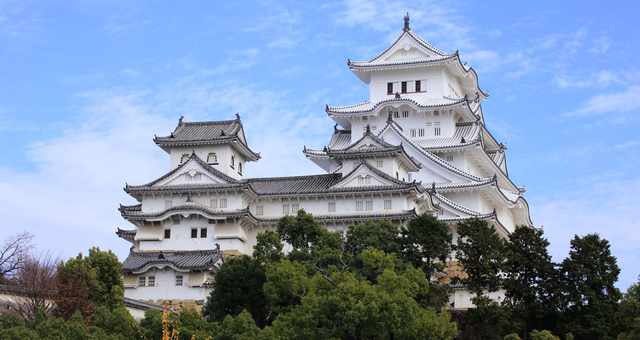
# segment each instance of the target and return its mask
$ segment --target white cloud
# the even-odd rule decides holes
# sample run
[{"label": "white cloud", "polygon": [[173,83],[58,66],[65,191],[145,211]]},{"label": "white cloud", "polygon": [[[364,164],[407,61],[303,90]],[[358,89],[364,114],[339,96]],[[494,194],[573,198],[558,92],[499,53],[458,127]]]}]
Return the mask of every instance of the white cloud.
[{"label": "white cloud", "polygon": [[604,70],[591,74],[581,79],[570,78],[566,76],[557,76],[554,81],[559,87],[564,88],[581,88],[597,86],[603,87],[608,86],[614,83],[622,83],[623,80],[619,74],[607,70]]},{"label": "white cloud", "polygon": [[610,241],[612,254],[618,258],[618,265],[623,269],[617,286],[622,289],[626,289],[629,285],[635,282],[640,271],[636,265],[640,260],[640,235],[637,231],[637,211],[640,211],[640,180],[631,180],[593,183],[585,186],[583,190],[571,192],[557,192],[553,198],[538,197],[530,200],[531,213],[537,226],[543,225],[545,233],[551,242],[550,251],[555,261],[559,262],[568,255],[569,243],[575,234],[582,236],[592,233],[599,233],[601,237]]},{"label": "white cloud", "polygon": [[574,111],[566,113],[562,116],[569,117],[589,117],[611,112],[624,113],[640,108],[640,86],[636,85],[627,88],[627,91],[608,94],[599,94],[592,97],[578,109]]},{"label": "white cloud", "polygon": [[604,36],[593,40],[594,45],[589,51],[596,54],[605,54],[611,46],[611,44],[612,40],[609,38]]},{"label": "white cloud", "polygon": [[295,47],[297,42],[296,41],[286,37],[284,37],[277,40],[270,42],[267,46],[271,48],[283,48],[290,49]]}]

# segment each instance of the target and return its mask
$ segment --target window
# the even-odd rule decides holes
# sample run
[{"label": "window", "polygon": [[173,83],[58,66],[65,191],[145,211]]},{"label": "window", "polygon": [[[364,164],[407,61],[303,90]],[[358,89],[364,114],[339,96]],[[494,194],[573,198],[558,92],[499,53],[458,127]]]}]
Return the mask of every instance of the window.
[{"label": "window", "polygon": [[256,206],[256,215],[263,215],[264,213],[264,207],[262,206]]},{"label": "window", "polygon": [[235,157],[233,154],[231,157],[230,163],[230,167],[235,169]]},{"label": "window", "polygon": [[191,175],[189,173],[185,173],[184,176],[184,180],[187,181],[191,181],[192,179]]},{"label": "window", "polygon": [[382,168],[383,166],[383,161],[379,160],[381,161],[378,161],[377,160],[376,165],[378,168]]},{"label": "window", "polygon": [[453,156],[447,156],[446,159],[448,162],[452,162],[454,158]]},{"label": "window", "polygon": [[291,210],[293,214],[297,214],[298,210],[300,210],[299,205],[300,204],[292,204],[291,206]]},{"label": "window", "polygon": [[180,217],[178,216],[173,216],[173,225],[180,225]]},{"label": "window", "polygon": [[207,230],[208,232],[207,228],[201,228],[200,231],[200,238],[207,238]]},{"label": "window", "polygon": [[198,234],[198,229],[196,228],[192,228],[191,231],[191,238],[197,238]]},{"label": "window", "polygon": [[191,181],[195,180],[197,181],[201,180],[201,173],[197,172],[193,177],[188,173],[185,173],[184,176],[185,181]]},{"label": "window", "polygon": [[425,129],[418,129],[418,137],[424,137],[425,135]]},{"label": "window", "polygon": [[412,180],[412,174],[410,173],[406,176],[408,176],[408,181],[411,182]]},{"label": "window", "polygon": [[402,82],[401,85],[401,91],[402,93],[406,93],[407,91],[407,82],[405,81],[406,82]]},{"label": "window", "polygon": [[393,83],[388,83],[387,86],[387,94],[393,94]]},{"label": "window", "polygon": [[149,276],[148,279],[148,286],[151,287],[155,287],[155,276]]},{"label": "window", "polygon": [[358,184],[371,184],[371,176],[359,176],[358,179]]},{"label": "window", "polygon": [[416,129],[411,129],[410,132],[410,137],[416,137]]},{"label": "window", "polygon": [[377,130],[377,126],[373,125],[375,126],[371,126],[371,130]]},{"label": "window", "polygon": [[335,202],[329,202],[328,205],[328,212],[335,212]]},{"label": "window", "polygon": [[221,199],[219,200],[220,206],[218,207],[223,208],[227,208],[227,199],[225,198],[226,199]]},{"label": "window", "polygon": [[363,116],[362,119],[364,121],[368,121],[368,116]]},{"label": "window", "polygon": [[243,169],[242,163],[238,163],[238,172],[241,176],[242,175]]},{"label": "window", "polygon": [[369,210],[367,211],[373,210],[373,206],[372,201],[366,201],[365,204],[366,202],[365,206],[365,210]]},{"label": "window", "polygon": [[216,220],[212,219],[209,219],[208,222],[208,224],[216,224]]},{"label": "window", "polygon": [[402,117],[404,118],[408,118],[409,116],[409,111],[403,111]]},{"label": "window", "polygon": [[439,116],[440,115],[439,111],[434,111],[434,116]]},{"label": "window", "polygon": [[207,158],[207,163],[210,164],[218,164],[217,154],[214,152],[209,152]]},{"label": "window", "polygon": [[142,287],[146,286],[146,277],[139,277],[139,283],[138,285]]},{"label": "window", "polygon": [[165,201],[165,209],[168,209],[172,207],[172,201]]},{"label": "window", "polygon": [[286,204],[282,206],[282,214],[286,215],[289,214],[290,214],[290,205]]},{"label": "window", "polygon": [[360,211],[364,210],[363,207],[363,201],[356,201],[356,211]]},{"label": "window", "polygon": [[166,239],[170,239],[171,234],[171,230],[169,229],[165,229],[164,232],[164,238]]},{"label": "window", "polygon": [[210,207],[214,209],[216,209],[218,206],[218,200],[216,199],[211,199],[210,202]]},{"label": "window", "polygon": [[183,284],[183,276],[181,275],[177,275],[175,278],[175,285],[178,286],[182,286]]},{"label": "window", "polygon": [[182,154],[180,161],[180,165],[181,165],[186,162],[187,162],[190,156],[188,153],[184,153],[186,154]]},{"label": "window", "polygon": [[435,127],[434,130],[434,135],[436,136],[440,136],[441,134],[441,128],[439,127]]},{"label": "window", "polygon": [[430,126],[428,127],[432,126],[432,122],[426,122],[426,126]]},{"label": "window", "polygon": [[416,80],[415,83],[415,92],[420,92],[421,90],[421,82],[420,80]]},{"label": "window", "polygon": [[384,209],[386,210],[390,210],[392,207],[392,201],[390,200],[384,200]]},{"label": "window", "polygon": [[198,181],[201,180],[201,175],[203,174],[199,173],[196,173],[194,177],[194,180]]},{"label": "window", "polygon": [[399,113],[398,111],[394,111],[393,113],[393,117],[395,118],[399,118]]},{"label": "window", "polygon": [[345,231],[341,230],[339,232],[341,238],[344,238],[344,232]]}]

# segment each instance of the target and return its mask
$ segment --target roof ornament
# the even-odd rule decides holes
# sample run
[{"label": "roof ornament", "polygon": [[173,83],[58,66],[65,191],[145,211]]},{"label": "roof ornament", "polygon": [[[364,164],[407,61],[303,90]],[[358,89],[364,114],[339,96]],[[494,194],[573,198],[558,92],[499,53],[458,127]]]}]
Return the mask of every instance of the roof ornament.
[{"label": "roof ornament", "polygon": [[338,127],[337,129],[338,125],[337,122],[334,126],[334,132],[338,130]]},{"label": "roof ornament", "polygon": [[216,250],[220,251],[220,244],[219,243],[215,243],[216,249]]},{"label": "roof ornament", "polygon": [[371,133],[371,128],[370,124],[367,124],[366,127],[366,132],[367,134]]},{"label": "roof ornament", "polygon": [[400,95],[397,91],[395,94],[395,99],[401,99]]},{"label": "roof ornament", "polygon": [[388,112],[388,114],[387,123],[391,123],[393,120],[393,112],[391,108],[392,107],[389,107]]},{"label": "roof ornament", "polygon": [[436,192],[436,186],[435,181],[432,182],[432,186],[431,190],[434,195]]},{"label": "roof ornament", "polygon": [[158,256],[158,259],[165,259],[165,257],[163,253],[162,252],[161,250]]},{"label": "roof ornament", "polygon": [[240,120],[240,116],[239,113],[236,113],[237,120]]},{"label": "roof ornament", "polygon": [[226,132],[225,134],[224,130],[221,130],[221,136],[226,136]]},{"label": "roof ornament", "polygon": [[188,196],[186,202],[193,202],[190,198],[190,196]]},{"label": "roof ornament", "polygon": [[183,124],[183,120],[184,116],[181,116],[179,120],[179,125],[182,125]]},{"label": "roof ornament", "polygon": [[461,137],[461,139],[460,143],[462,144],[466,143],[466,141],[464,137]]},{"label": "roof ornament", "polygon": [[170,138],[175,138],[174,134],[173,133],[172,131],[169,137]]},{"label": "roof ornament", "polygon": [[403,31],[406,32],[411,30],[409,24],[410,17],[408,11],[406,15],[404,18],[404,26]]},{"label": "roof ornament", "polygon": [[324,145],[323,152],[325,152],[325,153],[329,151],[329,150],[326,145],[325,147]]}]

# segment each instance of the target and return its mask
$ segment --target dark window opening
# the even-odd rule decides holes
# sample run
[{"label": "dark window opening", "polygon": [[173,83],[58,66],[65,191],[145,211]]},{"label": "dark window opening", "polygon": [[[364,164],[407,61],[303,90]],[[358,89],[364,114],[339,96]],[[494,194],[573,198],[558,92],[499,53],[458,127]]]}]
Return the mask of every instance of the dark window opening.
[{"label": "dark window opening", "polygon": [[200,233],[200,237],[202,238],[206,238],[207,236],[207,228],[201,228]]},{"label": "dark window opening", "polygon": [[421,81],[417,80],[416,82],[415,80],[415,92],[420,92],[421,90]]},{"label": "dark window opening", "polygon": [[191,228],[191,238],[197,238],[198,233],[198,229],[197,228],[193,228],[192,230]]},{"label": "dark window opening", "polygon": [[393,94],[393,83],[388,83],[387,86],[387,94]]},{"label": "dark window opening", "polygon": [[407,93],[407,82],[402,82],[401,85],[401,92],[403,93]]},{"label": "dark window opening", "polygon": [[169,229],[165,229],[164,232],[164,237],[165,239],[169,239],[171,234],[171,230]]}]

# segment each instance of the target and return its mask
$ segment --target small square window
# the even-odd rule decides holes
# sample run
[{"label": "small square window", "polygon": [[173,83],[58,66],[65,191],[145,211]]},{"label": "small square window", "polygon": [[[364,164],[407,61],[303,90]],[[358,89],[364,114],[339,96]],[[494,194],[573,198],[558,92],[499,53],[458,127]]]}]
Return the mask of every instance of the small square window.
[{"label": "small square window", "polygon": [[172,207],[172,201],[165,201],[165,209],[168,209]]},{"label": "small square window", "polygon": [[180,225],[180,221],[181,221],[179,216],[174,216],[173,219],[173,225]]},{"label": "small square window", "polygon": [[383,166],[383,161],[378,161],[377,160],[376,165],[378,168],[382,168]]},{"label": "small square window", "polygon": [[374,202],[370,201],[366,201],[366,205],[365,207],[367,211],[373,210],[373,205],[372,203]]},{"label": "small square window", "polygon": [[341,238],[344,238],[344,230],[340,230],[339,233]]},{"label": "small square window", "polygon": [[141,287],[147,286],[146,285],[146,277],[139,277],[139,284],[137,284]]},{"label": "small square window", "polygon": [[329,202],[328,205],[328,212],[335,212],[335,202]]},{"label": "small square window", "polygon": [[446,159],[448,162],[452,162],[454,158],[453,156],[447,156]]},{"label": "small square window", "polygon": [[169,229],[165,229],[164,232],[164,238],[166,239],[170,239],[171,234],[171,230]]},{"label": "small square window", "polygon": [[206,228],[201,228],[200,231],[200,238],[207,238],[207,233],[208,229]]},{"label": "small square window", "polygon": [[393,94],[393,83],[388,83],[387,86],[387,94]]},{"label": "small square window", "polygon": [[191,238],[197,238],[198,234],[198,229],[196,228],[192,228],[191,231]]},{"label": "small square window", "polygon": [[291,206],[291,210],[293,214],[297,214],[297,213],[300,208],[299,209],[299,204],[292,204]]},{"label": "small square window", "polygon": [[363,203],[365,202],[361,201],[356,201],[356,211],[362,211],[363,209]]},{"label": "small square window", "polygon": [[256,206],[256,215],[263,215],[264,213],[264,207],[262,206]]},{"label": "small square window", "polygon": [[401,92],[403,93],[407,93],[407,82],[405,81],[406,82],[401,82]]},{"label": "small square window", "polygon": [[148,279],[148,286],[151,287],[155,287],[155,276],[149,276]]},{"label": "small square window", "polygon": [[416,80],[415,83],[415,92],[420,92],[421,90],[421,82],[420,80]]},{"label": "small square window", "polygon": [[285,215],[290,214],[290,205],[286,204],[285,203],[282,207],[282,215],[283,213]]},{"label": "small square window", "polygon": [[225,198],[226,199],[222,199],[218,200],[221,202],[219,202],[220,204],[220,208],[227,208],[227,199]]},{"label": "small square window", "polygon": [[216,209],[218,206],[218,200],[216,199],[211,199],[210,202],[210,207],[214,209]]},{"label": "small square window", "polygon": [[384,200],[384,209],[386,210],[390,210],[392,207],[392,201],[390,200]]},{"label": "small square window", "polygon": [[175,277],[175,285],[178,286],[182,286],[183,284],[183,276],[181,275],[179,275]]},{"label": "small square window", "polygon": [[434,130],[434,135],[436,136],[440,136],[441,134],[441,128],[439,127],[435,127]]}]

